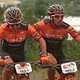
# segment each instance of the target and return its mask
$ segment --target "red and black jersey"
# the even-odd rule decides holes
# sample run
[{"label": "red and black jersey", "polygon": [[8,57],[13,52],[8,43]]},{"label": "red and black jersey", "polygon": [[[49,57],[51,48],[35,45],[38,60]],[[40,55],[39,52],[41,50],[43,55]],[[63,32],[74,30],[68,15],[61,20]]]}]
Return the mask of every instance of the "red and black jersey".
[{"label": "red and black jersey", "polygon": [[27,24],[22,24],[21,22],[20,27],[20,29],[16,32],[12,32],[10,29],[8,24],[6,23],[5,23],[1,25],[0,30],[0,42],[2,39],[3,43],[2,50],[8,53],[14,53],[12,54],[17,53],[17,54],[20,53],[24,53],[24,45],[25,41],[27,38],[27,36],[32,35],[32,36],[35,40],[39,40],[41,37],[32,26]]},{"label": "red and black jersey", "polygon": [[62,41],[63,41],[65,37],[68,33],[75,39],[76,36],[78,36],[78,34],[73,27],[68,24],[64,22],[63,22],[61,26],[57,28],[54,28],[54,26],[52,26],[51,22],[49,19],[45,20],[38,22],[32,26],[37,30],[39,30],[40,33],[45,40],[47,45],[47,49],[49,52],[58,51],[58,53],[61,49]]}]

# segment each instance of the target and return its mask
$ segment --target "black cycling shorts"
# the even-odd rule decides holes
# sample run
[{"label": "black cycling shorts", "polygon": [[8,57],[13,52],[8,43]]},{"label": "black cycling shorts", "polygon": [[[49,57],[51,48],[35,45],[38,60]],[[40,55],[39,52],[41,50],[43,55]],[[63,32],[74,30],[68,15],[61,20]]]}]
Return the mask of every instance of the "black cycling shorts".
[{"label": "black cycling shorts", "polygon": [[20,54],[10,53],[2,52],[1,54],[0,52],[0,57],[3,59],[7,59],[5,58],[9,57],[15,62],[21,62],[26,61],[25,55],[21,53]]}]

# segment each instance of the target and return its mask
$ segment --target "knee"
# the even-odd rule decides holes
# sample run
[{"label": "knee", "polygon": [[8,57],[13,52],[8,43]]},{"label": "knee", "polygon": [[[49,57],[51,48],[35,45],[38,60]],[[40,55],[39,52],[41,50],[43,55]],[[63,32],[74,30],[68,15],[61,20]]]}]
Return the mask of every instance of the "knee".
[{"label": "knee", "polygon": [[13,60],[10,58],[5,58],[7,59],[2,60],[4,59],[0,59],[0,65],[1,67],[5,67],[8,63],[13,63]]},{"label": "knee", "polygon": [[4,67],[5,63],[3,59],[0,59],[0,67]]},{"label": "knee", "polygon": [[48,63],[51,64],[57,64],[57,60],[56,59],[53,55],[49,53],[48,58]]}]

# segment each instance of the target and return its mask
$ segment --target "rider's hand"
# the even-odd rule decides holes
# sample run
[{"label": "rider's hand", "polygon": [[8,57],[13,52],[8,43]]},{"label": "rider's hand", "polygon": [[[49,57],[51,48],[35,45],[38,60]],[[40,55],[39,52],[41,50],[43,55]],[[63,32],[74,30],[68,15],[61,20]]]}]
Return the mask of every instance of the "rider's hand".
[{"label": "rider's hand", "polygon": [[40,60],[42,64],[47,64],[48,62],[48,56],[46,54],[42,54]]}]

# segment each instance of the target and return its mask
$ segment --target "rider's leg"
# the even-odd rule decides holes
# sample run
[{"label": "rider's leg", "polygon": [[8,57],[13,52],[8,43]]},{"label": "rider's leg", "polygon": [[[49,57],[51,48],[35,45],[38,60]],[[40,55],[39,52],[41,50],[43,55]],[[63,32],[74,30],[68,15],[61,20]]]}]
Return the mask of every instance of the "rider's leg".
[{"label": "rider's leg", "polygon": [[[54,80],[55,76],[55,71],[52,69],[48,69],[48,80]],[[48,60],[48,64],[57,64],[57,61],[53,55],[49,54]]]},{"label": "rider's leg", "polygon": [[[13,68],[12,66],[7,66],[9,67],[5,66],[4,67],[4,68],[2,72],[2,80],[9,80],[10,75],[12,74]],[[6,63],[6,62],[9,63],[13,63],[12,59],[10,58],[8,58],[3,61]],[[4,64],[4,65],[5,65],[5,64]]]},{"label": "rider's leg", "polygon": [[2,74],[2,80],[9,80],[10,74],[11,74],[10,70],[8,70],[4,68]]},{"label": "rider's leg", "polygon": [[9,67],[5,66],[6,63],[13,63],[13,61],[10,57],[8,53],[2,52],[0,54],[0,67],[4,68],[3,69],[2,74],[2,80],[10,80],[8,79],[12,72],[12,70],[11,66]]}]

